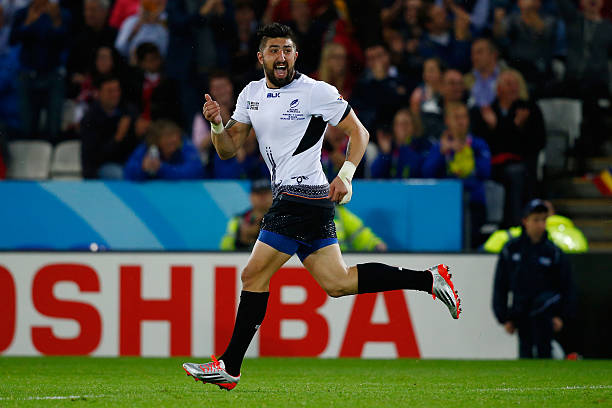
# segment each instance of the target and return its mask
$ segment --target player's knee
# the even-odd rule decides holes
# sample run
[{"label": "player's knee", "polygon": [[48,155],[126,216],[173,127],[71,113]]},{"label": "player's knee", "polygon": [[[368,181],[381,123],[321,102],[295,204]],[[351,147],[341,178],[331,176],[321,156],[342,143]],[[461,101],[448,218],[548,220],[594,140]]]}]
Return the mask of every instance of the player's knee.
[{"label": "player's knee", "polygon": [[241,279],[242,285],[244,290],[258,291],[265,290],[266,282],[262,281],[260,274],[258,274],[256,270],[247,266],[243,270],[241,274]]},{"label": "player's knee", "polygon": [[324,288],[324,289],[329,296],[331,297],[336,298],[352,294],[350,288],[346,286],[339,283],[335,284],[329,285]]}]

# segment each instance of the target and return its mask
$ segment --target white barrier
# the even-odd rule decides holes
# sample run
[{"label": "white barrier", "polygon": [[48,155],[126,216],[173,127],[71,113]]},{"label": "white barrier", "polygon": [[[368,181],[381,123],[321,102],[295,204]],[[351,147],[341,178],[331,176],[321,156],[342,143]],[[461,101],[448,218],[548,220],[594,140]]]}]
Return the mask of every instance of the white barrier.
[{"label": "white barrier", "polygon": [[[149,356],[193,355],[202,356],[222,352],[230,337],[240,290],[240,270],[247,263],[248,254],[132,253],[2,253],[0,259],[0,355],[17,355],[90,354],[100,356],[138,355]],[[440,263],[451,264],[454,282],[461,295],[463,312],[459,320],[453,320],[442,303],[421,292],[398,291],[333,299],[326,296],[294,256],[273,278],[267,316],[246,355],[253,356],[296,356],[390,358],[401,357],[486,359],[517,358],[516,338],[507,335],[494,319],[491,309],[492,282],[496,257],[489,255],[390,254],[356,255],[345,256],[346,263],[381,262],[417,269]]]}]

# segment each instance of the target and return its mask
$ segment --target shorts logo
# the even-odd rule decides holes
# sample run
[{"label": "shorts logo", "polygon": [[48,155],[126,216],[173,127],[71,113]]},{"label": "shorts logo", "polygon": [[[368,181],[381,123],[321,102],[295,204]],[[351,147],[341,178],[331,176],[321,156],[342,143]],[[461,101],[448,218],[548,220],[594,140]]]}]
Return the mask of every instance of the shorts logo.
[{"label": "shorts logo", "polygon": [[252,110],[258,110],[259,104],[259,102],[247,101],[247,107],[245,108]]},{"label": "shorts logo", "polygon": [[280,92],[271,92],[267,93],[267,98],[275,98],[280,97]]},{"label": "shorts logo", "polygon": [[290,108],[296,108],[299,104],[299,99],[297,99],[293,100],[290,104]]}]

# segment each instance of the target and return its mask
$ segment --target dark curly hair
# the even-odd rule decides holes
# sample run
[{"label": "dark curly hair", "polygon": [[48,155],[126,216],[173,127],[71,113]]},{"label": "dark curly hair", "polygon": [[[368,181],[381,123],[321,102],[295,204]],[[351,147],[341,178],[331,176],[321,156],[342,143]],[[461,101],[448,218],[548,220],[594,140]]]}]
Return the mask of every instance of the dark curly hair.
[{"label": "dark curly hair", "polygon": [[275,22],[259,28],[257,31],[257,37],[259,40],[259,50],[262,51],[265,47],[268,38],[290,38],[297,47],[297,43],[295,35],[291,28],[285,25]]}]

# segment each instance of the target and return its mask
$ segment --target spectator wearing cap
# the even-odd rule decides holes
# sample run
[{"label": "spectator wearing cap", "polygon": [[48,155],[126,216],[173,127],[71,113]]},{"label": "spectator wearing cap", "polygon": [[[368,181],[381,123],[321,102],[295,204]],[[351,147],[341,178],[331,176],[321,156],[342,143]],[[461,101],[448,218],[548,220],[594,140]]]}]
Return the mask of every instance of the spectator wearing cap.
[{"label": "spectator wearing cap", "polygon": [[170,180],[182,180],[203,178],[205,174],[198,152],[191,142],[182,138],[182,130],[177,124],[167,120],[159,120],[152,123],[149,129],[146,141],[137,147],[130,157],[124,168],[124,177],[129,180],[140,181],[155,179]]},{"label": "spectator wearing cap", "polygon": [[[564,253],[583,253],[588,251],[588,243],[582,231],[575,226],[571,219],[561,215],[555,214],[555,209],[550,201],[544,201],[549,211],[546,220],[546,229],[549,237]],[[492,253],[499,253],[503,247],[510,239],[515,238],[521,235],[523,231],[522,226],[515,226],[505,230],[497,230],[488,238],[484,245],[484,251]]]},{"label": "spectator wearing cap", "polygon": [[[572,280],[570,263],[563,251],[547,238],[546,221],[549,210],[544,201],[535,199],[528,203],[523,213],[522,225],[524,233],[508,242],[500,253],[495,274],[493,297],[493,310],[496,318],[509,335],[518,330],[520,358],[551,358],[551,343],[554,334],[563,330],[566,322],[574,315],[575,303],[575,288]],[[508,304],[510,292],[513,300]]]},{"label": "spectator wearing cap", "polygon": [[263,218],[271,206],[273,197],[269,179],[258,179],[251,182],[251,190],[249,195],[251,206],[248,210],[230,219],[227,225],[226,232],[221,241],[220,246],[220,250],[231,251],[242,250],[246,251],[252,249],[256,241],[259,234]]}]

